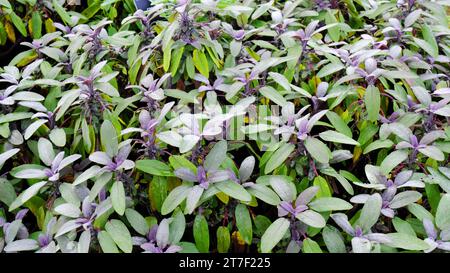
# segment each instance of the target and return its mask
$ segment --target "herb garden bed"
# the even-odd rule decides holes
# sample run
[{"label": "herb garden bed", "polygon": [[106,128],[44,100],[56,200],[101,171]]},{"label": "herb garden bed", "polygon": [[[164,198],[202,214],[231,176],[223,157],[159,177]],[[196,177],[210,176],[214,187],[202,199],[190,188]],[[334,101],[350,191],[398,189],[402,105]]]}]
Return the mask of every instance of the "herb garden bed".
[{"label": "herb garden bed", "polygon": [[235,253],[450,252],[450,114],[448,1],[386,0],[235,1],[231,0],[125,1],[0,0],[0,243],[0,252],[68,252]]}]

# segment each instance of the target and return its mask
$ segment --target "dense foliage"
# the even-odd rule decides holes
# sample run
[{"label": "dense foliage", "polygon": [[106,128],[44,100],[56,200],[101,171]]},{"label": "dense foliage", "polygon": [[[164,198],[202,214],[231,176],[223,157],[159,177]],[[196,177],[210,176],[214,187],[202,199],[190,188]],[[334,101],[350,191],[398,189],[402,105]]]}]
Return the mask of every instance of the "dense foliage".
[{"label": "dense foliage", "polygon": [[75,5],[63,0],[0,0],[0,54],[4,66],[0,68],[0,252],[279,252],[450,252],[450,108],[448,0],[300,0],[296,1],[212,0],[152,1],[147,10],[147,1],[91,0]]}]

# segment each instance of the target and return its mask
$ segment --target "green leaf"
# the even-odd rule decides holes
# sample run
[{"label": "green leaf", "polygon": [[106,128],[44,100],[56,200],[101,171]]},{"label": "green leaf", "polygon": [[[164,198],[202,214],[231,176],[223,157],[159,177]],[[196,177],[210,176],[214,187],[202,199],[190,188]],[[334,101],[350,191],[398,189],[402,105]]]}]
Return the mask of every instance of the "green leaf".
[{"label": "green leaf", "polygon": [[175,89],[165,89],[164,91],[166,96],[167,96],[179,99],[188,102],[197,104],[198,102],[197,98],[196,98],[194,93],[190,92],[189,93],[187,92]]},{"label": "green leaf", "polygon": [[450,168],[439,167],[439,171],[438,171],[433,168],[428,168],[428,169],[431,174],[434,181],[446,192],[450,192]]},{"label": "green leaf", "polygon": [[184,212],[186,214],[192,214],[200,200],[203,194],[204,190],[205,189],[199,186],[200,185],[196,185],[192,187],[192,188],[186,199],[186,204]]},{"label": "green leaf", "polygon": [[[340,31],[339,26],[333,26],[328,29],[328,34],[333,41],[335,42],[339,42],[340,36]],[[325,22],[327,25],[335,23],[338,23],[338,21],[334,15],[333,16],[333,11],[330,9],[328,9],[325,18]]]},{"label": "green leaf", "polygon": [[171,165],[173,169],[186,168],[190,169],[191,171],[195,173],[197,170],[196,166],[190,161],[183,156],[179,155],[173,155],[169,157],[170,166]]},{"label": "green leaf", "polygon": [[154,176],[151,182],[150,181],[149,191],[149,195],[151,204],[153,208],[160,212],[161,210],[162,205],[167,196],[168,186],[168,182],[162,177],[158,176]]},{"label": "green leaf", "polygon": [[170,67],[170,63],[172,54],[172,48],[173,41],[170,41],[166,46],[163,51],[163,67],[165,72],[168,72]]},{"label": "green leaf", "polygon": [[257,215],[254,219],[254,233],[260,238],[271,224],[272,222],[265,216],[261,215]]},{"label": "green leaf", "polygon": [[229,249],[230,245],[230,234],[228,228],[223,226],[220,226],[217,230],[216,234],[217,236],[217,249],[219,253],[227,253]]},{"label": "green leaf", "polygon": [[378,120],[379,114],[381,104],[381,100],[380,93],[378,88],[372,85],[369,85],[366,89],[364,97],[364,101],[367,112],[368,117],[367,115],[368,120],[373,122]]},{"label": "green leaf", "polygon": [[322,251],[318,243],[313,240],[309,238],[305,238],[307,239],[303,240],[302,251],[304,253],[322,253]]},{"label": "green leaf", "polygon": [[382,205],[382,201],[381,196],[377,193],[375,193],[368,198],[361,211],[361,212],[360,216],[358,220],[358,224],[364,232],[368,232],[373,225],[378,221],[380,214]]},{"label": "green leaf", "polygon": [[429,248],[429,246],[427,243],[420,239],[415,236],[410,235],[405,233],[389,233],[391,234],[386,234],[391,241],[391,242],[385,244],[392,247],[404,249],[409,250],[414,250],[418,251],[421,250],[425,250]]},{"label": "green leaf", "polygon": [[248,192],[253,195],[257,198],[271,205],[276,206],[281,202],[281,201],[277,194],[266,186],[257,184],[250,185],[247,189]]},{"label": "green leaf", "polygon": [[390,207],[393,209],[397,209],[406,206],[419,200],[422,196],[422,194],[416,191],[403,191],[394,196],[394,197],[390,202]]},{"label": "green leaf", "polygon": [[447,193],[442,196],[437,209],[436,214],[436,219],[435,217],[437,227],[441,229],[441,230],[445,230],[450,228],[450,194]]},{"label": "green leaf", "polygon": [[361,146],[364,145],[375,136],[379,129],[377,125],[373,124],[374,123],[367,122],[360,132],[360,134],[357,140],[360,144]]},{"label": "green leaf", "polygon": [[38,193],[40,189],[44,187],[48,182],[46,181],[42,181],[32,185],[21,193],[11,204],[9,208],[9,212],[14,210],[22,205]]},{"label": "green leaf", "polygon": [[123,184],[121,181],[115,181],[112,186],[111,189],[111,199],[114,210],[120,215],[123,215],[126,207],[125,192]]},{"label": "green leaf", "polygon": [[193,61],[192,56],[188,55],[186,58],[186,71],[189,78],[194,79],[195,73],[195,67]]},{"label": "green leaf", "polygon": [[307,150],[310,155],[316,160],[321,163],[328,163],[331,158],[331,152],[327,146],[321,141],[315,138],[311,137],[307,137],[304,143]]},{"label": "green leaf", "polygon": [[66,135],[64,129],[60,128],[55,128],[51,130],[49,136],[50,140],[57,146],[60,147],[64,147],[66,143]]},{"label": "green leaf", "polygon": [[169,230],[170,230],[169,241],[172,244],[177,244],[182,238],[184,234],[186,226],[186,221],[184,215],[180,209],[176,209],[172,215],[172,222],[170,223]]},{"label": "green leaf", "polygon": [[331,190],[329,185],[326,179],[321,176],[318,176],[314,178],[313,185],[319,187],[319,190],[316,195],[317,198],[327,197],[331,197]]},{"label": "green leaf", "polygon": [[416,203],[412,203],[407,206],[408,210],[418,219],[422,222],[424,218],[427,218],[431,220],[434,220],[434,216],[427,210],[422,206]]},{"label": "green leaf", "polygon": [[244,204],[238,204],[235,210],[236,224],[236,225],[239,231],[239,232],[244,240],[248,245],[251,245],[252,241],[252,223],[251,218],[249,212],[247,208]]},{"label": "green leaf", "polygon": [[423,38],[430,46],[432,50],[431,51],[427,51],[425,52],[429,54],[433,57],[436,58],[439,54],[439,48],[433,32],[428,24],[424,24],[422,27],[422,34]]},{"label": "green leaf", "polygon": [[267,12],[273,5],[274,1],[272,0],[266,3],[262,4],[261,4],[256,8],[251,17],[252,20],[255,20]]},{"label": "green leaf", "polygon": [[296,218],[309,226],[316,228],[322,228],[325,226],[326,222],[322,215],[312,210],[308,210],[296,215]]},{"label": "green leaf", "polygon": [[8,0],[0,0],[0,5],[1,5],[7,8],[8,9],[12,9],[12,7]]},{"label": "green leaf", "polygon": [[418,78],[418,75],[410,71],[397,71],[387,70],[383,72],[382,71],[382,76],[393,79],[413,79]]},{"label": "green leaf", "polygon": [[214,183],[214,186],[220,191],[238,200],[240,200],[244,202],[250,202],[251,200],[251,195],[247,192],[243,186],[232,181],[228,180],[226,181],[225,181]]},{"label": "green leaf", "polygon": [[11,61],[9,64],[10,66],[14,66],[14,65],[18,67],[22,67],[30,63],[39,57],[38,56],[38,55],[34,50],[30,49],[17,54]]},{"label": "green leaf", "polygon": [[113,157],[118,154],[118,144],[117,133],[115,128],[111,122],[112,121],[106,120],[102,123],[100,130],[100,132],[101,142],[105,152],[111,157]]},{"label": "green leaf", "polygon": [[0,45],[5,45],[8,37],[7,37],[8,35],[6,31],[5,25],[0,20]]},{"label": "green leaf", "polygon": [[202,51],[198,51],[196,48],[193,52],[193,62],[195,66],[200,73],[207,78],[209,78],[209,68],[208,61],[206,56]]},{"label": "green leaf", "polygon": [[372,151],[379,149],[385,148],[389,148],[393,146],[394,144],[391,140],[387,139],[385,140],[377,140],[367,145],[363,152],[363,154],[366,154]]},{"label": "green leaf", "polygon": [[12,21],[12,22],[17,29],[23,35],[21,36],[27,37],[27,33],[25,25],[22,20],[15,12],[11,12],[9,15]]},{"label": "green leaf", "polygon": [[95,165],[93,165],[78,176],[73,183],[74,186],[78,185],[89,179],[91,179],[99,174],[101,168],[99,166]]},{"label": "green leaf", "polygon": [[115,3],[119,1],[120,0],[104,0],[102,4],[101,5],[102,9],[103,8],[107,6]]},{"label": "green leaf", "polygon": [[270,253],[271,251],[285,235],[290,225],[290,221],[284,218],[280,218],[275,221],[267,228],[265,232],[261,238],[261,252],[264,253]]},{"label": "green leaf", "polygon": [[[168,44],[172,43],[173,41],[173,39],[172,39],[179,26],[179,24],[178,20],[173,20],[164,30],[163,34],[162,43],[162,48],[167,48]],[[153,41],[152,44],[154,43]]]},{"label": "green leaf", "polygon": [[5,162],[16,154],[21,150],[17,148],[13,148],[0,154],[0,169],[4,164]]},{"label": "green leaf", "polygon": [[140,160],[136,161],[136,167],[137,169],[146,173],[158,176],[163,176],[165,177],[170,176],[174,176],[172,171],[170,167],[164,163],[160,161],[151,159],[147,160]]},{"label": "green leaf", "polygon": [[429,54],[434,58],[438,56],[438,50],[431,44],[428,41],[421,39],[413,37],[414,43],[418,45],[421,48],[428,54]]},{"label": "green leaf", "polygon": [[129,80],[131,84],[135,84],[136,82],[137,76],[141,67],[142,63],[142,61],[141,59],[137,59],[135,63],[129,68],[128,72]]},{"label": "green leaf", "polygon": [[426,183],[425,186],[426,195],[431,208],[431,212],[436,214],[437,208],[441,198],[441,194],[439,185],[435,184]]},{"label": "green leaf", "polygon": [[393,224],[395,229],[397,232],[407,234],[416,237],[416,234],[414,230],[408,222],[403,220],[398,217],[395,217],[392,221]]},{"label": "green leaf", "polygon": [[195,244],[188,242],[183,242],[185,241],[181,242],[180,241],[179,246],[183,248],[182,249],[180,252],[181,253],[189,253],[187,254],[194,253],[199,253],[198,249],[196,248]]},{"label": "green leaf", "polygon": [[326,226],[323,230],[322,235],[325,243],[329,252],[332,253],[346,253],[346,247],[343,239],[341,234],[335,227],[331,226]]},{"label": "green leaf", "polygon": [[326,115],[328,119],[329,119],[331,123],[337,131],[345,135],[350,138],[352,138],[352,131],[347,125],[343,119],[336,113],[331,111],[327,111]]},{"label": "green leaf", "polygon": [[353,253],[370,253],[371,251],[372,245],[369,239],[362,237],[353,237],[351,240],[352,249]]},{"label": "green leaf", "polygon": [[[32,179],[41,178],[46,178],[46,176],[44,172],[37,172],[37,170],[43,170],[46,168],[42,166],[35,164],[23,164],[13,168],[10,172],[11,175],[17,178],[23,178],[27,179],[34,178]],[[38,153],[37,150],[36,153]]]},{"label": "green leaf", "polygon": [[217,170],[224,160],[226,156],[227,148],[227,141],[223,140],[217,142],[206,157],[204,162],[204,166],[206,170]]},{"label": "green leaf", "polygon": [[282,200],[290,202],[294,200],[296,197],[296,189],[294,183],[291,182],[283,176],[272,176],[269,181],[270,185],[276,193],[280,196]]},{"label": "green leaf", "polygon": [[58,14],[61,19],[67,24],[70,26],[73,26],[73,24],[70,16],[66,10],[57,2],[59,1],[53,0],[52,3],[53,6],[55,10]]},{"label": "green leaf", "polygon": [[[87,152],[90,152],[92,147],[91,134],[91,130],[86,121],[87,120],[83,118],[81,123],[82,135],[84,147]],[[95,135],[94,138],[92,139],[95,139]]]},{"label": "green leaf", "polygon": [[331,176],[337,179],[337,180],[345,190],[347,192],[351,195],[355,194],[352,186],[347,179],[349,178],[347,177],[346,177],[342,174],[342,170],[340,170],[340,173],[338,173],[332,168],[325,168],[321,170],[321,173],[327,175]]},{"label": "green leaf", "polygon": [[346,201],[339,198],[331,197],[321,197],[323,198],[318,198],[308,204],[309,207],[314,210],[320,212],[330,211],[343,210],[348,210],[352,208],[353,206],[349,203]]},{"label": "green leaf", "polygon": [[261,88],[260,87],[259,91],[262,95],[271,100],[280,106],[284,106],[287,102],[286,100],[277,90],[270,86],[265,86]]},{"label": "green leaf", "polygon": [[3,114],[0,118],[0,124],[19,120],[26,119],[30,118],[33,114],[28,112],[17,112],[15,113],[11,113],[4,115]]},{"label": "green leaf", "polygon": [[412,90],[415,96],[419,102],[426,106],[430,105],[432,101],[431,95],[430,95],[428,90],[423,87],[419,86],[414,86],[413,85]]},{"label": "green leaf", "polygon": [[337,143],[347,144],[352,145],[360,146],[360,144],[356,141],[349,137],[341,133],[334,131],[330,130],[326,130],[328,131],[322,132],[319,135],[323,140],[332,142]]},{"label": "green leaf", "polygon": [[421,16],[423,12],[421,9],[419,9],[409,13],[409,15],[405,18],[404,25],[405,27],[409,27],[413,25]]},{"label": "green leaf", "polygon": [[164,201],[161,208],[161,215],[165,215],[171,212],[186,199],[187,196],[190,192],[192,187],[185,185],[181,185],[172,190]]},{"label": "green leaf", "polygon": [[119,253],[119,251],[114,241],[110,235],[105,231],[100,231],[97,236],[99,242],[103,253]]},{"label": "green leaf", "polygon": [[[35,81],[34,79],[34,84],[38,85],[51,86],[61,86],[61,82],[60,82],[56,80],[50,79],[36,79]],[[45,49],[41,50],[44,52]]]},{"label": "green leaf", "polygon": [[289,82],[284,75],[282,75],[278,73],[273,72],[269,72],[270,77],[277,83],[282,87],[283,87],[284,90],[289,91],[291,90],[291,87]]},{"label": "green leaf", "polygon": [[132,244],[132,240],[130,232],[122,221],[116,219],[112,219],[106,223],[105,228],[106,230],[113,240],[122,251],[126,253],[131,253],[133,245]]},{"label": "green leaf", "polygon": [[183,46],[184,47],[180,47],[174,50],[173,55],[173,57],[171,63],[171,73],[172,77],[175,77],[176,74],[179,70],[180,63],[184,52],[185,47]]},{"label": "green leaf", "polygon": [[265,175],[271,172],[279,166],[284,163],[284,162],[294,150],[296,146],[290,143],[283,143],[279,149],[274,152],[266,164],[264,171]]},{"label": "green leaf", "polygon": [[241,51],[242,47],[242,43],[241,41],[237,41],[233,39],[230,43],[230,52],[233,57],[237,57]]},{"label": "green leaf", "polygon": [[128,221],[135,231],[144,236],[148,233],[149,229],[150,229],[145,219],[140,213],[133,209],[129,208],[128,207],[125,211],[125,215]]},{"label": "green leaf", "polygon": [[37,39],[41,38],[42,34],[42,19],[40,14],[37,10],[32,13],[32,17],[30,21],[32,25],[32,27],[31,36],[34,38],[32,39]]},{"label": "green leaf", "polygon": [[345,68],[345,67],[343,64],[339,63],[329,63],[321,68],[319,72],[318,72],[316,76],[319,78],[322,78],[337,72]]},{"label": "green leaf", "polygon": [[17,197],[16,194],[14,187],[9,181],[5,180],[0,180],[0,201],[7,205],[9,207],[11,204],[16,198]]},{"label": "green leaf", "polygon": [[208,224],[204,216],[202,215],[197,215],[195,218],[193,228],[193,233],[196,246],[200,253],[208,253],[209,249],[209,235]]},{"label": "green leaf", "polygon": [[432,146],[430,145],[419,149],[419,152],[427,156],[428,157],[433,159],[437,161],[441,161],[445,160],[445,156],[443,152],[438,148],[436,146]]},{"label": "green leaf", "polygon": [[397,166],[401,163],[408,158],[408,151],[404,150],[398,150],[391,153],[384,159],[380,165],[380,168],[385,175],[387,175]]},{"label": "green leaf", "polygon": [[93,17],[101,8],[101,2],[103,2],[99,0],[95,0],[95,2],[91,2],[91,4],[87,7],[89,8],[84,9],[81,14],[87,19],[89,19]]}]

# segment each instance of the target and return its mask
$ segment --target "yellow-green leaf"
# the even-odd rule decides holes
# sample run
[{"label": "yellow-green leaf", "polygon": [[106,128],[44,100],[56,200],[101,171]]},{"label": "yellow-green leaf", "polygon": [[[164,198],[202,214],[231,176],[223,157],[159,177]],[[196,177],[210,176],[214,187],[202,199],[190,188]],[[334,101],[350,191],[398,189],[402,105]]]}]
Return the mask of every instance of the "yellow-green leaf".
[{"label": "yellow-green leaf", "polygon": [[208,61],[206,56],[202,51],[198,51],[196,48],[193,52],[193,62],[195,66],[200,73],[207,78],[209,77],[209,68]]},{"label": "yellow-green leaf", "polygon": [[313,183],[314,186],[318,186],[319,188],[319,190],[316,195],[317,198],[324,197],[330,197],[332,196],[330,187],[327,181],[322,177],[321,176],[317,176],[314,180]]},{"label": "yellow-green leaf", "polygon": [[56,31],[56,28],[54,27],[54,23],[52,19],[51,18],[47,18],[44,23],[45,25],[46,34],[47,33],[51,33]]},{"label": "yellow-green leaf", "polygon": [[42,19],[40,14],[38,11],[34,11],[32,15],[32,17],[29,21],[29,26],[28,24],[29,31],[33,39],[37,39],[41,38],[42,34]]},{"label": "yellow-green leaf", "polygon": [[227,253],[229,249],[230,245],[230,234],[228,228],[222,226],[217,229],[217,249],[219,253]]},{"label": "yellow-green leaf", "polygon": [[172,51],[171,47],[173,43],[173,41],[170,41],[164,49],[163,52],[163,67],[165,72],[167,72],[169,70],[171,58]]},{"label": "yellow-green leaf", "polygon": [[171,68],[171,74],[173,78],[176,74],[178,70],[182,56],[183,56],[184,48],[185,48],[184,46],[179,48],[178,48],[174,50],[174,55],[172,59]]},{"label": "yellow-green leaf", "polygon": [[22,20],[16,13],[12,12],[9,14],[12,21],[12,22],[17,29],[22,35],[22,36],[27,37],[27,33],[25,25]]},{"label": "yellow-green leaf", "polygon": [[7,33],[4,25],[0,20],[0,45],[4,45],[6,43],[7,39]]},{"label": "yellow-green leaf", "polygon": [[7,21],[6,20],[5,29],[6,33],[9,40],[13,43],[15,43],[16,40],[15,31],[12,25]]},{"label": "yellow-green leaf", "polygon": [[368,86],[365,93],[364,100],[367,112],[368,117],[367,115],[368,120],[372,121],[376,121],[378,119],[380,106],[380,93],[377,87],[371,85],[369,86]]}]

